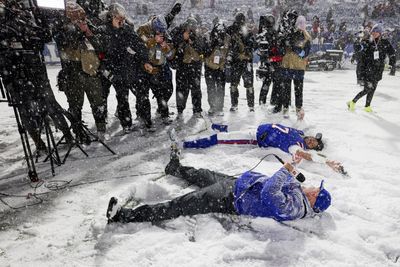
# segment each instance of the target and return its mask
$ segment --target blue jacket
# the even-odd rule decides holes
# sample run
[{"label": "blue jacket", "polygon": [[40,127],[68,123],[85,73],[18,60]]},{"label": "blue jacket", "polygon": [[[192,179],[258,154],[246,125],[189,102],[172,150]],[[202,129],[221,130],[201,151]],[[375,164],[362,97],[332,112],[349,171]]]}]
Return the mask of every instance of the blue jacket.
[{"label": "blue jacket", "polygon": [[242,215],[247,215],[272,218],[278,221],[294,220],[303,218],[313,214],[312,209],[308,200],[304,194],[299,183],[295,179],[284,167],[283,167],[270,178],[262,174],[255,172],[245,172],[242,176],[237,179],[234,190],[234,195],[235,199],[234,204],[237,212]]},{"label": "blue jacket", "polygon": [[258,127],[256,136],[259,147],[273,147],[278,148],[287,153],[289,153],[289,147],[295,145],[299,146],[305,149],[307,148],[303,137],[304,133],[300,130],[295,129],[278,124],[263,124]]}]

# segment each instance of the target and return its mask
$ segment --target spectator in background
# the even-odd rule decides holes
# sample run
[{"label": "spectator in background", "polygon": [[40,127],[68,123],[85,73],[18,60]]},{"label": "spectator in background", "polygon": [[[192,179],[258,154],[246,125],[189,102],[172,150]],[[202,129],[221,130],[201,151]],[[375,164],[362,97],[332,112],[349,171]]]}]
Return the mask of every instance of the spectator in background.
[{"label": "spectator in background", "polygon": [[367,95],[366,102],[364,110],[367,112],[372,112],[371,102],[378,83],[382,78],[386,57],[389,57],[389,64],[391,67],[390,75],[395,75],[395,68],[396,58],[394,49],[388,40],[382,38],[383,29],[380,24],[376,24],[371,31],[371,38],[362,42],[362,48],[363,46],[362,55],[360,60],[364,81],[364,89],[356,95],[352,101],[346,102],[350,111],[354,111],[356,102],[363,96]]}]

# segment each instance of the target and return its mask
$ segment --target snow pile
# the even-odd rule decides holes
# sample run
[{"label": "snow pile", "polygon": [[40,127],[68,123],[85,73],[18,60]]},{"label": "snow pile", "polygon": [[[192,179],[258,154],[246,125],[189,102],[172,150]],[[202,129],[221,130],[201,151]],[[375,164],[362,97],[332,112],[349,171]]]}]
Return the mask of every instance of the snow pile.
[{"label": "snow pile", "polygon": [[[147,203],[167,200],[195,189],[176,178],[162,174],[169,157],[168,128],[159,128],[155,134],[141,136],[137,133],[122,135],[117,119],[110,114],[108,128],[113,137],[109,144],[119,155],[112,156],[101,146],[94,144],[86,148],[91,157],[85,158],[78,150],[74,150],[65,165],[56,168],[57,176],[51,177],[48,163],[39,164],[41,178],[47,182],[57,180],[71,181],[65,189],[42,195],[43,204],[15,211],[0,203],[0,240],[0,266],[7,266],[239,266],[398,266],[400,259],[400,190],[398,186],[400,138],[399,76],[392,77],[384,73],[384,80],[379,84],[372,106],[377,113],[367,114],[362,109],[364,99],[360,100],[354,113],[347,111],[346,104],[361,88],[357,86],[354,70],[306,73],[304,96],[305,122],[297,123],[294,109],[290,111],[290,119],[283,119],[281,115],[268,115],[265,108],[257,106],[255,113],[249,113],[246,105],[244,88],[240,88],[239,113],[226,112],[224,117],[217,119],[191,119],[191,105],[185,110],[183,123],[173,123],[180,139],[207,134],[212,121],[228,124],[231,131],[248,131],[262,122],[276,122],[304,129],[308,134],[323,133],[326,146],[323,153],[331,159],[341,161],[351,176],[345,177],[320,164],[305,162],[299,167],[307,178],[305,185],[318,185],[321,179],[325,179],[325,185],[333,197],[333,204],[327,212],[315,218],[291,222],[279,223],[269,219],[228,216],[213,214],[182,218],[153,225],[147,223],[119,225],[106,225],[105,210],[111,195],[126,200],[134,196]],[[24,195],[33,190],[24,178],[22,151],[11,108],[0,104],[0,119],[2,127],[0,134],[0,193]],[[204,150],[183,150],[182,164],[207,168],[234,175],[253,168],[266,153],[275,152],[287,158],[282,152],[250,146],[217,146]],[[270,175],[281,166],[272,158],[267,158],[256,170]],[[8,198],[0,198],[13,206],[32,204],[36,199]],[[86,100],[84,119],[93,125],[90,108]],[[114,112],[116,105],[115,94],[109,96],[110,113]],[[49,74],[54,89],[57,68],[51,68]],[[205,83],[203,79],[203,109],[207,110]],[[63,106],[67,107],[64,95],[57,92],[57,98]],[[225,110],[229,109],[230,97],[226,90]],[[36,193],[45,193],[49,190],[41,185]],[[255,86],[257,95],[262,83],[256,80]],[[175,101],[173,96],[171,105],[174,112]],[[131,96],[131,108],[136,103]]]}]

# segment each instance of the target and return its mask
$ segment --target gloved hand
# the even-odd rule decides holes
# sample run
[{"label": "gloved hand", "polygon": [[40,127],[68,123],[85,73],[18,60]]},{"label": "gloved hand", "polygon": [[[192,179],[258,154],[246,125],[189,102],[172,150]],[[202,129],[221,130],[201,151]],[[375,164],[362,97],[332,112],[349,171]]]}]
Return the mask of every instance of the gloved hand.
[{"label": "gloved hand", "polygon": [[101,73],[105,78],[111,82],[113,82],[114,78],[113,74],[109,71],[105,69],[103,69],[102,68]]},{"label": "gloved hand", "polygon": [[394,76],[395,76],[396,68],[397,67],[393,66],[392,65],[390,73],[389,74],[389,75]]},{"label": "gloved hand", "polygon": [[302,51],[298,54],[300,56],[298,57],[304,58],[305,56],[305,51],[304,50],[300,50]]}]

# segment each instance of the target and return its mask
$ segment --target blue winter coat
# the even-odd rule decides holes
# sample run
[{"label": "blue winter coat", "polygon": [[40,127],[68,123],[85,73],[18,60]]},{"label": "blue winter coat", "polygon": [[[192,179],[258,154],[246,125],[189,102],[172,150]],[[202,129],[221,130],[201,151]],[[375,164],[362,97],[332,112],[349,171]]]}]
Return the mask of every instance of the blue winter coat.
[{"label": "blue winter coat", "polygon": [[236,182],[234,190],[234,195],[235,199],[234,204],[237,212],[242,215],[249,215],[257,217],[265,217],[272,218],[278,221],[294,220],[303,218],[307,215],[311,215],[313,213],[308,200],[304,194],[299,183],[294,178],[284,167],[283,167],[270,178],[262,174],[255,172],[245,172]]},{"label": "blue winter coat", "polygon": [[304,133],[300,130],[299,130],[282,125],[278,124],[263,124],[258,127],[256,136],[259,147],[273,147],[278,148],[287,153],[289,153],[289,148],[294,145],[299,146],[303,148],[307,148],[306,144],[303,137]]}]

